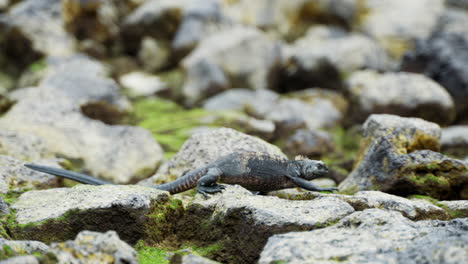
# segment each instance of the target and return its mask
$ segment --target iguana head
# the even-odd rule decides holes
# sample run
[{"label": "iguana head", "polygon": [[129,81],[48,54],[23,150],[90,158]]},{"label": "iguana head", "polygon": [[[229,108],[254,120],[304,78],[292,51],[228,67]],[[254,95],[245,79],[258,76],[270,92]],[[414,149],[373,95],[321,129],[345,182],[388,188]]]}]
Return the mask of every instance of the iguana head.
[{"label": "iguana head", "polygon": [[295,161],[300,164],[300,167],[301,177],[307,180],[309,180],[317,178],[326,176],[328,173],[328,168],[323,161],[306,159],[307,158]]}]

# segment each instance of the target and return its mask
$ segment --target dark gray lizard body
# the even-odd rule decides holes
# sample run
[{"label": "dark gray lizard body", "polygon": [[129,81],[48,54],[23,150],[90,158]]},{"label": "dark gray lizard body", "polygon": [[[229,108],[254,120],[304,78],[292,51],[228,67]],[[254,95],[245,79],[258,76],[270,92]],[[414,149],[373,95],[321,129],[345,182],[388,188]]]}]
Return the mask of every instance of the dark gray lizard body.
[{"label": "dark gray lizard body", "polygon": [[[325,176],[328,172],[326,165],[322,162],[308,159],[294,160],[288,160],[281,157],[259,152],[235,152],[223,157],[212,163],[201,168],[191,171],[174,181],[165,184],[154,186],[155,188],[168,191],[172,194],[182,192],[197,187],[197,191],[202,194],[221,192],[225,187],[216,183],[236,184],[240,185],[249,190],[264,193],[285,188],[300,187],[308,190],[317,191],[333,191],[337,188],[320,188],[307,181],[312,179]],[[85,175],[60,169],[30,164],[25,164],[28,168],[71,179],[83,183],[96,185],[107,184],[113,184],[108,182]]]}]

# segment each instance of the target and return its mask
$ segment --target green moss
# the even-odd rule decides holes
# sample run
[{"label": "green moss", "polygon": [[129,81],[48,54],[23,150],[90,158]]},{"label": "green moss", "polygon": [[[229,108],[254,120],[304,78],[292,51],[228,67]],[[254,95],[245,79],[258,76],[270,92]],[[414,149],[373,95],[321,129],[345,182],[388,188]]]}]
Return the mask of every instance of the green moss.
[{"label": "green moss", "polygon": [[0,260],[4,260],[18,255],[12,250],[12,248],[7,245],[3,245],[0,251]]},{"label": "green moss", "polygon": [[435,185],[433,184],[440,186],[450,186],[450,184],[446,178],[437,176],[431,173],[427,173],[423,175],[412,173],[408,178],[409,181],[414,183],[418,185]]},{"label": "green moss", "polygon": [[173,102],[166,100],[154,98],[145,98],[135,102],[134,107],[134,124],[147,129],[152,133],[154,137],[161,145],[165,152],[165,157],[169,158],[177,152],[188,137],[191,129],[201,125],[200,118],[206,115],[205,111],[198,109],[187,110]]},{"label": "green moss", "polygon": [[168,257],[170,256],[170,252],[160,248],[151,247],[146,245],[141,239],[135,246],[135,250],[137,251],[138,264],[150,264],[157,263],[164,264],[169,263]]},{"label": "green moss", "polygon": [[171,243],[172,240],[175,240],[174,233],[175,228],[177,223],[177,220],[181,218],[184,213],[184,207],[181,201],[176,199],[169,198],[169,200],[165,202],[156,202],[152,205],[152,209],[150,213],[146,215],[147,219],[145,222],[145,233],[146,241],[150,243]]},{"label": "green moss", "polygon": [[28,70],[29,70],[34,73],[42,70],[46,68],[47,64],[45,60],[43,59],[36,61],[32,63],[28,66]]},{"label": "green moss", "polygon": [[196,246],[186,247],[195,253],[196,254],[204,257],[208,257],[213,255],[215,253],[223,249],[224,245],[221,243],[215,243],[217,244],[213,244],[206,246],[202,247]]}]

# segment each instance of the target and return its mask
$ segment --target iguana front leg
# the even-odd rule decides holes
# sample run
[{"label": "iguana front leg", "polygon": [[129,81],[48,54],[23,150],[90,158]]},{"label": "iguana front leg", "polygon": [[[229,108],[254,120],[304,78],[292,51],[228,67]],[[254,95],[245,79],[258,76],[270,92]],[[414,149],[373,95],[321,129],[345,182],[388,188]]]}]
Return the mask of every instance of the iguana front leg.
[{"label": "iguana front leg", "polygon": [[206,174],[200,178],[197,182],[197,192],[202,194],[205,197],[207,197],[207,194],[212,194],[214,193],[221,192],[225,187],[216,183],[221,175],[224,173],[218,168],[210,168]]},{"label": "iguana front leg", "polygon": [[298,187],[311,191],[336,191],[339,190],[335,187],[320,187],[302,178],[291,176],[287,176],[288,178],[294,182],[297,186]]}]

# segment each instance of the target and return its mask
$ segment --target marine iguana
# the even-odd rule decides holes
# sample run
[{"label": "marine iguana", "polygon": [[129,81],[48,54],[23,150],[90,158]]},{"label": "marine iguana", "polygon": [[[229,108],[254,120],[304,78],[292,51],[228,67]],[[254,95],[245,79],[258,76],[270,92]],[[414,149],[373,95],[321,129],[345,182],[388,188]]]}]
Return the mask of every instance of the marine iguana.
[{"label": "marine iguana", "polygon": [[[338,189],[333,187],[323,188],[315,185],[308,181],[309,180],[325,176],[328,172],[327,166],[321,161],[312,160],[304,158],[293,160],[289,160],[282,157],[260,152],[235,152],[222,157],[210,164],[186,173],[181,177],[169,183],[153,186],[154,188],[164,190],[173,194],[182,192],[196,187],[198,192],[204,195],[221,192],[225,187],[216,183],[237,184],[251,191],[261,193],[288,188],[299,187],[312,191],[334,191]],[[56,168],[32,164],[25,164],[25,166],[31,169],[66,178],[82,183],[95,185],[114,184],[112,183],[83,174]]]}]

